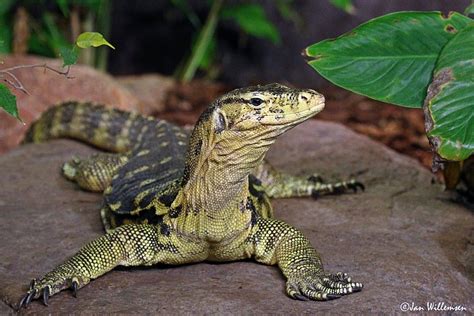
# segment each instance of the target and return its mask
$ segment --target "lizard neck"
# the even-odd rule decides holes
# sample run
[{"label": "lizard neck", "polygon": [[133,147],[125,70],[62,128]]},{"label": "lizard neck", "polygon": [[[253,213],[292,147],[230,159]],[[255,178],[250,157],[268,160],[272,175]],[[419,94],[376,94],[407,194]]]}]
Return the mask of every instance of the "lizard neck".
[{"label": "lizard neck", "polygon": [[189,167],[189,179],[182,189],[184,202],[188,211],[196,212],[203,211],[214,214],[216,216],[220,213],[224,212],[228,215],[230,210],[236,210],[240,209],[240,204],[244,203],[248,195],[248,177],[262,161],[271,143],[259,142],[253,143],[236,141],[241,137],[236,137],[231,140],[223,139],[219,140],[218,137],[214,137],[208,144],[203,143],[203,151],[200,156],[197,163]]},{"label": "lizard neck", "polygon": [[235,135],[228,135],[224,138],[213,130],[206,129],[205,126],[197,126],[193,132],[188,150],[188,158],[186,163],[185,174],[181,192],[182,206],[189,212],[199,212],[204,211],[216,216],[220,214],[229,216],[229,211],[239,210],[241,204],[245,202],[248,195],[248,176],[262,161],[270,146],[274,141],[274,137],[262,138],[245,131],[235,132]]}]

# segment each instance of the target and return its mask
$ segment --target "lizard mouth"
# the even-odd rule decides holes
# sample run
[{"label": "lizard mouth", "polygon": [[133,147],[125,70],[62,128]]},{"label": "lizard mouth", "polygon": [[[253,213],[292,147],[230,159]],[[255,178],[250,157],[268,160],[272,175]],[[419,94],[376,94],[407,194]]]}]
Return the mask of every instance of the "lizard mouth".
[{"label": "lizard mouth", "polygon": [[300,123],[306,120],[320,112],[324,109],[325,104],[323,99],[319,100],[309,107],[303,110],[295,112],[279,114],[268,115],[260,122],[264,125],[295,125]]}]

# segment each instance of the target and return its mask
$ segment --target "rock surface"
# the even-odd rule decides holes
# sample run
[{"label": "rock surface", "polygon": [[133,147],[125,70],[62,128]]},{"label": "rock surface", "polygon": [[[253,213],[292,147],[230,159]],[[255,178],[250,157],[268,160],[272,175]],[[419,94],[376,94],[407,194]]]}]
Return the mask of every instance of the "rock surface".
[{"label": "rock surface", "polygon": [[176,81],[173,78],[157,74],[144,74],[146,75],[130,76],[123,76],[115,78],[124,88],[137,97],[138,101],[137,107],[139,113],[150,115],[156,113],[163,112],[166,107],[167,96],[170,91],[176,85]]},{"label": "rock surface", "polygon": [[[431,183],[432,175],[412,159],[400,155],[339,125],[311,120],[294,129],[276,143],[268,157],[276,166],[296,174],[320,173],[325,179],[339,179],[354,176],[363,181],[367,188],[365,193],[323,197],[317,200],[305,199],[274,200],[276,216],[302,229],[320,253],[327,270],[348,272],[366,286],[362,292],[328,302],[302,302],[289,299],[284,293],[284,280],[277,268],[246,261],[222,264],[203,263],[176,267],[116,269],[80,290],[76,299],[67,291],[51,298],[48,309],[38,302],[33,302],[23,314],[84,312],[88,313],[181,314],[302,314],[333,313],[338,314],[399,313],[403,301],[426,308],[426,302],[443,302],[449,306],[461,305],[472,312],[474,307],[473,256],[474,215],[472,211],[453,203],[443,195],[441,186]],[[59,175],[61,163],[75,155],[86,155],[94,150],[75,142],[62,140],[46,144],[21,146],[0,158],[0,212],[0,234],[2,259],[0,263],[0,300],[14,308],[33,277],[41,276],[75,252],[86,242],[102,234],[98,211],[101,198],[95,194],[83,192]]]},{"label": "rock surface", "polygon": [[[72,100],[96,102],[127,110],[134,110],[139,100],[125,89],[110,76],[87,66],[81,65],[74,65],[69,74],[75,78],[68,79],[64,76],[42,68],[19,69],[14,72],[30,94],[28,95],[18,90],[10,89],[17,97],[17,104],[22,118],[26,124],[24,125],[0,110],[0,153],[4,152],[18,144],[30,123],[48,108],[60,102]],[[2,61],[1,69],[20,65],[45,64],[61,71],[61,61],[53,59],[31,56],[2,56],[0,60]]]}]

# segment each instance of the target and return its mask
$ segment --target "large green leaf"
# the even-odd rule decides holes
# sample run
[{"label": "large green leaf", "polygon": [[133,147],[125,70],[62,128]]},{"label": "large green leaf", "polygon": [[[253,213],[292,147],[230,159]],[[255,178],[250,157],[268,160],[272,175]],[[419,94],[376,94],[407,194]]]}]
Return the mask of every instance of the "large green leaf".
[{"label": "large green leaf", "polygon": [[427,134],[434,149],[443,159],[458,161],[464,160],[474,153],[474,23],[472,23],[457,33],[455,37],[446,44],[441,53],[435,67],[433,81],[429,86],[428,93],[424,106]]},{"label": "large green leaf", "polygon": [[468,24],[473,20],[458,13],[451,13],[447,16],[443,16],[440,12],[396,12],[369,21],[359,26],[352,31],[341,36],[336,39],[325,40],[308,47],[305,52],[311,59],[308,63],[324,77],[335,84],[352,91],[375,99],[408,107],[422,107],[426,93],[438,55],[446,43]]},{"label": "large green leaf", "polygon": [[2,108],[9,114],[13,116],[18,119],[20,119],[16,102],[16,96],[11,93],[11,92],[4,84],[0,84],[0,108]]}]

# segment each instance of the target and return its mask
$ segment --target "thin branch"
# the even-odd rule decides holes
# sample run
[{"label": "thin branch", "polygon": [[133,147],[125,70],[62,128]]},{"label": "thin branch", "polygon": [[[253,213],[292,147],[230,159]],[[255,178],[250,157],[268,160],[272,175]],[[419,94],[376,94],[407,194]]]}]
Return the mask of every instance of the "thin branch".
[{"label": "thin branch", "polygon": [[2,80],[14,87],[14,88],[19,89],[17,86],[17,83],[10,80],[11,79],[6,78],[2,78]]},{"label": "thin branch", "polygon": [[20,69],[31,68],[43,68],[54,72],[60,75],[64,75],[68,78],[74,78],[69,76],[68,75],[70,70],[70,66],[67,66],[65,71],[58,70],[44,63],[45,64],[42,64],[20,65],[14,66],[8,68],[2,69],[0,69],[0,73],[5,72],[10,72],[14,70]]},{"label": "thin branch", "polygon": [[10,76],[13,80],[14,81],[7,79],[9,78],[4,78],[4,80],[15,88],[29,95],[29,93],[18,78],[11,72],[9,71],[5,71],[4,73]]},{"label": "thin branch", "polygon": [[[47,70],[51,71],[60,75],[64,75],[68,79],[75,78],[69,75],[70,69],[71,69],[70,65],[66,66],[66,69],[62,71],[57,69],[50,66],[45,63],[41,64],[19,65],[13,66],[8,68],[0,69],[0,79],[4,81],[10,85],[14,88],[19,90],[29,95],[29,93],[26,89],[22,83],[13,73],[13,71],[21,69],[43,68],[45,71]],[[9,75],[10,79],[6,77]]]}]

